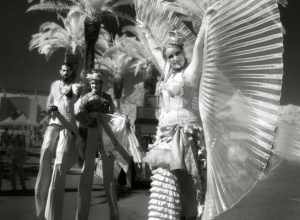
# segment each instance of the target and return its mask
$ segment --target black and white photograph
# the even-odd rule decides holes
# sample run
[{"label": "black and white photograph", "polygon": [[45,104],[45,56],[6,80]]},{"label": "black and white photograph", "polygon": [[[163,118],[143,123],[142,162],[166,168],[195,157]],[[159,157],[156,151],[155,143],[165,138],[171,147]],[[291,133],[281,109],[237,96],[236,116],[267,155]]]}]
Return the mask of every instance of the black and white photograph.
[{"label": "black and white photograph", "polygon": [[300,6],[298,0],[11,0],[2,2],[0,10],[1,21],[0,78],[0,220],[6,220],[300,220],[300,73]]}]

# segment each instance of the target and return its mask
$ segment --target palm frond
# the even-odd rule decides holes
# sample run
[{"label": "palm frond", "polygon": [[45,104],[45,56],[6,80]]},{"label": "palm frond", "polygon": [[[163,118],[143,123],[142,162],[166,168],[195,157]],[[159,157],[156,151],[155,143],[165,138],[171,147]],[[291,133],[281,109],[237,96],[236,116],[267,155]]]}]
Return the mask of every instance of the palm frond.
[{"label": "palm frond", "polygon": [[32,35],[32,38],[29,45],[29,50],[38,49],[39,53],[44,55],[48,58],[57,50],[60,48],[63,48],[72,52],[78,51],[83,54],[85,42],[84,35],[84,17],[81,13],[77,13],[71,11],[66,18],[60,17],[64,25],[64,27],[56,23],[52,22],[46,22],[41,25],[38,33]]},{"label": "palm frond", "polygon": [[118,50],[116,50],[115,53],[111,54],[110,55],[110,56],[105,55],[103,56],[96,56],[96,62],[98,66],[104,66],[110,70],[114,78],[121,78],[126,74],[133,71],[135,62],[134,58],[130,57],[124,53]]},{"label": "palm frond", "polygon": [[[125,26],[122,31],[124,32],[128,32],[136,36],[136,38],[124,38],[122,41],[122,47],[125,53],[129,54],[129,56],[135,57],[139,59],[142,59],[145,64],[145,66],[151,63],[159,70],[160,69],[158,64],[150,49],[148,44],[148,40],[145,37],[142,29],[137,26]],[[141,56],[140,58],[136,56]]]},{"label": "palm frond", "polygon": [[38,3],[31,6],[26,10],[26,12],[39,11],[57,12],[68,12],[66,11],[70,10],[71,5],[67,3],[63,2],[56,2],[48,1],[46,2]]},{"label": "palm frond", "polygon": [[143,43],[144,42],[139,41],[135,38],[134,37],[130,37],[122,36],[117,43],[118,44],[121,51],[125,53],[129,56],[137,59],[142,60],[146,62],[146,60],[150,60],[151,58],[151,53],[147,49]]},{"label": "palm frond", "polygon": [[64,48],[68,47],[68,35],[65,29],[59,25],[53,22],[46,22],[46,23],[41,24],[39,33],[33,34],[29,46],[29,50],[38,49],[38,53],[45,55],[47,59],[48,58],[58,49],[60,48]]},{"label": "palm frond", "polygon": [[122,6],[131,5],[135,4],[134,3],[134,1],[132,0],[114,0],[116,1],[111,1],[112,3],[112,7],[115,8]]}]

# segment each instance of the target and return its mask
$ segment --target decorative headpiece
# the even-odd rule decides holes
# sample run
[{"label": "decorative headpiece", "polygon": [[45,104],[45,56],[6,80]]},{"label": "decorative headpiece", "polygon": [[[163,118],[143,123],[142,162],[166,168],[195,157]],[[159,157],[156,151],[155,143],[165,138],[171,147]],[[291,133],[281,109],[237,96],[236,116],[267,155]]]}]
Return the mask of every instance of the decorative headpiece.
[{"label": "decorative headpiece", "polygon": [[183,47],[184,45],[184,38],[182,34],[175,30],[174,30],[170,32],[169,31],[169,35],[165,45],[166,49],[168,47],[178,46],[176,47]]},{"label": "decorative headpiece", "polygon": [[90,74],[89,72],[86,76],[86,79],[89,81],[101,81],[102,83],[103,79],[102,74],[99,72],[95,70],[92,70]]}]

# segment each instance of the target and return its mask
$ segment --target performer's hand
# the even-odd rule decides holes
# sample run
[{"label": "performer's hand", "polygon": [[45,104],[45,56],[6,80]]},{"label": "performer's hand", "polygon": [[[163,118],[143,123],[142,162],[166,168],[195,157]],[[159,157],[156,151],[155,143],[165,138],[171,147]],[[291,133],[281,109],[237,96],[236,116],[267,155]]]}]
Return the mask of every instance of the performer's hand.
[{"label": "performer's hand", "polygon": [[54,105],[52,105],[48,106],[48,107],[47,111],[48,109],[48,113],[57,112],[58,111],[58,107]]},{"label": "performer's hand", "polygon": [[216,9],[216,5],[219,4],[218,2],[214,4],[206,9],[205,14],[206,16],[210,16],[214,15],[217,11]]},{"label": "performer's hand", "polygon": [[83,85],[82,84],[76,83],[77,84],[73,84],[73,88],[72,86],[74,94],[78,97],[79,97],[82,92],[83,89]]},{"label": "performer's hand", "polygon": [[51,117],[56,117],[56,115],[58,112],[58,107],[54,105],[48,106],[48,110],[47,108],[48,113],[50,116]]}]

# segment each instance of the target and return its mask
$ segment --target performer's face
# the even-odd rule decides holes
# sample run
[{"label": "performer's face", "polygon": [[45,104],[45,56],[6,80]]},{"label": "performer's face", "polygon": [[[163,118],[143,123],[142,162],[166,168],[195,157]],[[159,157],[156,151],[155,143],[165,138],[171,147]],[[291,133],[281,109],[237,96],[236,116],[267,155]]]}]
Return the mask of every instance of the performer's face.
[{"label": "performer's face", "polygon": [[70,67],[69,67],[66,65],[62,65],[60,71],[60,75],[63,81],[66,81],[64,82],[68,81],[69,77],[70,78],[72,74]]},{"label": "performer's face", "polygon": [[184,67],[186,60],[184,53],[182,49],[178,47],[170,47],[166,49],[165,54],[167,58],[170,63],[172,69],[176,71],[178,71],[182,69]]},{"label": "performer's face", "polygon": [[90,83],[91,88],[92,92],[97,93],[98,93],[102,91],[102,81],[94,80],[93,79]]}]

